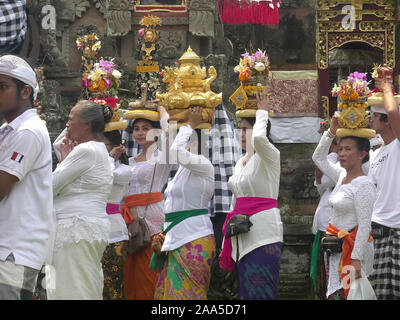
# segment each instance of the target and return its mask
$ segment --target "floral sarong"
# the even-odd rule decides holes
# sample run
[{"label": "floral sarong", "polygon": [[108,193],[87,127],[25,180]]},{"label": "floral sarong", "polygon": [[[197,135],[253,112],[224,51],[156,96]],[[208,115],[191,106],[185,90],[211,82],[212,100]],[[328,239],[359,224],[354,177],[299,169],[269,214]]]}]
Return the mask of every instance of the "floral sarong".
[{"label": "floral sarong", "polygon": [[154,300],[203,300],[207,299],[207,293],[210,281],[211,269],[212,261],[215,255],[215,240],[214,235],[210,235],[194,240],[172,251],[168,251],[168,256],[162,270],[158,274]]}]

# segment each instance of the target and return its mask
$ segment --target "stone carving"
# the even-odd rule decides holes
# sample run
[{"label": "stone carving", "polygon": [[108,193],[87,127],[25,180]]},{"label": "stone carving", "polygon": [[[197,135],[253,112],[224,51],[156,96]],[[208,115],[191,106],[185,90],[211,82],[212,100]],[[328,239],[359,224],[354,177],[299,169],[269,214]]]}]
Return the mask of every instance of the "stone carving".
[{"label": "stone carving", "polygon": [[193,35],[205,37],[209,37],[214,38],[215,33],[214,30],[214,19],[216,11],[215,1],[203,0],[191,0],[188,5],[189,13],[189,30]]},{"label": "stone carving", "polygon": [[129,33],[131,29],[131,25],[133,6],[133,2],[128,0],[102,0],[106,2],[106,10],[105,17],[107,22],[107,26],[106,30],[107,36],[123,36]]},{"label": "stone carving", "polygon": [[212,84],[211,89],[215,92],[220,92],[224,91],[224,82],[225,76],[227,69],[227,58],[225,55],[221,54],[211,54],[204,58],[204,62],[207,67],[213,66],[216,70],[218,75],[216,79]]},{"label": "stone carving", "polygon": [[177,59],[183,54],[186,47],[187,46],[186,41],[186,31],[160,31],[160,38],[158,42],[159,46],[159,55],[161,59]]}]

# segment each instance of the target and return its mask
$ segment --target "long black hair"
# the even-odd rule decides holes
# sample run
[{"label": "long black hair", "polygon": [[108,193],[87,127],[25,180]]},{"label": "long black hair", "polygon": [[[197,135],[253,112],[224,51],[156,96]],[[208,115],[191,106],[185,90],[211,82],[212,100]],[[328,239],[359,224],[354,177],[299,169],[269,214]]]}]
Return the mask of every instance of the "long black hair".
[{"label": "long black hair", "polygon": [[[105,132],[104,135],[107,140],[112,144],[116,146],[118,146],[122,144],[122,136],[119,130],[114,130],[113,131]],[[121,163],[126,164],[124,165],[129,165],[128,155],[125,153],[121,155],[119,159]]]}]

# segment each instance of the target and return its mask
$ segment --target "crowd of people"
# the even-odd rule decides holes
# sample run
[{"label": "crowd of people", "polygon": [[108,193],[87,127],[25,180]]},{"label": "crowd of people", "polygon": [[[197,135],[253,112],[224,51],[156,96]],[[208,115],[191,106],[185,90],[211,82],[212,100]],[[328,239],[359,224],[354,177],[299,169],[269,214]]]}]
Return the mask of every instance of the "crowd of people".
[{"label": "crowd of people", "polygon": [[[397,189],[398,159],[400,132],[400,114],[398,105],[394,97],[392,81],[385,79],[375,79],[375,86],[383,95],[383,106],[371,106],[370,128],[376,131],[377,137],[371,139],[349,136],[338,138],[335,133],[339,127],[338,116],[334,114],[328,130],[324,132],[312,158],[316,166],[315,183],[321,196],[314,220],[313,229],[315,235],[311,265],[311,277],[313,278],[317,296],[321,299],[344,299],[348,297],[351,286],[346,280],[347,272],[353,272],[354,279],[368,279],[374,294],[369,297],[381,300],[400,299],[400,288],[399,229],[400,200]],[[334,235],[344,242],[336,252],[332,246],[327,250],[323,243],[328,240],[327,235]]]},{"label": "crowd of people", "polygon": [[[50,300],[89,299],[169,300],[192,299],[207,299],[213,261],[219,259],[221,268],[232,272],[236,263],[239,277],[241,299],[278,299],[279,265],[283,241],[282,224],[277,203],[280,172],[280,153],[268,138],[271,127],[268,117],[269,105],[263,92],[258,95],[258,109],[256,118],[241,119],[243,149],[247,152],[238,162],[227,184],[232,195],[231,209],[223,223],[213,223],[209,205],[214,201],[214,209],[222,203],[214,198],[215,188],[221,186],[215,175],[224,169],[220,162],[211,160],[198,126],[203,122],[201,107],[190,107],[187,125],[179,128],[175,136],[172,132],[168,112],[159,105],[160,122],[155,122],[145,118],[135,119],[131,125],[131,136],[141,151],[129,158],[119,130],[104,131],[113,114],[110,107],[81,99],[71,110],[66,127],[52,145],[45,124],[32,106],[38,90],[35,72],[22,58],[12,55],[5,55],[0,58],[0,113],[6,121],[0,128],[0,229],[0,299],[33,299],[38,286],[46,289],[46,298]],[[245,215],[252,225],[248,232],[226,236],[233,217]],[[142,232],[148,233],[150,240],[139,249],[133,240]],[[53,172],[52,147],[58,162]],[[224,125],[234,128],[224,120]],[[216,233],[221,239],[216,242]],[[45,269],[45,278],[40,277]]]},{"label": "crowd of people", "polygon": [[[241,149],[243,153],[221,187],[222,163],[213,161],[198,126],[202,123],[202,107],[190,106],[187,124],[178,129],[169,120],[168,111],[159,104],[160,121],[149,120],[145,117],[133,120],[126,131],[105,130],[114,115],[111,107],[82,99],[70,111],[66,127],[52,145],[46,126],[33,106],[38,90],[36,73],[24,59],[8,54],[0,57],[0,114],[5,120],[0,129],[0,299],[34,299],[38,287],[44,287],[48,300],[154,300],[207,299],[213,262],[218,259],[220,268],[230,272],[237,271],[239,286],[238,299],[278,300],[280,262],[283,245],[283,229],[278,204],[281,155],[270,139],[271,124],[269,117],[270,105],[264,91],[257,92],[257,116],[239,119]],[[377,299],[400,299],[400,197],[397,192],[398,160],[400,132],[400,112],[393,94],[392,83],[386,79],[375,79],[375,86],[383,93],[383,107],[371,107],[370,127],[379,135],[373,139],[348,135],[340,138],[336,135],[340,123],[337,114],[332,117],[329,129],[324,132],[312,158],[315,164],[315,184],[321,197],[314,219],[313,230],[315,237],[311,262],[311,274],[319,299],[347,299],[351,286],[345,280],[349,271],[355,279],[368,278]],[[128,145],[122,142],[127,136],[140,151],[129,155]],[[221,222],[212,211],[225,212]],[[58,161],[53,172],[52,148]],[[226,120],[223,124],[233,133],[233,126]],[[223,188],[224,202],[217,188]],[[135,240],[142,239],[140,247]],[[227,203],[230,209],[222,208]]]}]

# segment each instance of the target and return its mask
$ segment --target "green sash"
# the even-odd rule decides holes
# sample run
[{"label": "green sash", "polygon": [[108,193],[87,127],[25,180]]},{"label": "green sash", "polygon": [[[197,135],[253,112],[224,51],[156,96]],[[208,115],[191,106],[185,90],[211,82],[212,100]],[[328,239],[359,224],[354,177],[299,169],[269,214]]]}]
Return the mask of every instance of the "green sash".
[{"label": "green sash", "polygon": [[317,287],[318,261],[319,250],[320,244],[320,240],[322,232],[318,230],[315,236],[312,249],[311,263],[310,272],[310,277],[313,281],[314,287],[315,290]]},{"label": "green sash", "polygon": [[[170,225],[161,233],[166,234],[175,226],[186,219],[192,217],[204,215],[208,214],[208,209],[199,209],[195,210],[190,210],[174,212],[167,213],[165,217],[165,222],[170,222]],[[161,252],[158,256],[154,251],[150,263],[149,268],[156,271],[162,269],[167,257],[167,252]],[[161,228],[164,229],[164,222]]]}]

